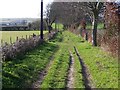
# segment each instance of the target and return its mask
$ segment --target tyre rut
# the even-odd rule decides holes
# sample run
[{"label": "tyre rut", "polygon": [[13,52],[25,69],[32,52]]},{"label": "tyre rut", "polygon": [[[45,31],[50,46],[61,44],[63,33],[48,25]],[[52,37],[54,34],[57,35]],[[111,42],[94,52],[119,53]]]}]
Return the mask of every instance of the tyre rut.
[{"label": "tyre rut", "polygon": [[68,72],[67,85],[68,90],[70,88],[74,88],[74,75],[73,77],[74,73],[74,59],[72,54],[70,50],[70,59],[68,60],[70,60]]},{"label": "tyre rut", "polygon": [[89,71],[87,67],[81,58],[78,51],[76,47],[74,45],[74,48],[75,52],[78,57],[80,64],[82,68],[82,72],[81,70],[82,74],[83,80],[84,81],[85,89],[94,90],[96,90],[93,88],[95,88],[92,82],[92,79]]},{"label": "tyre rut", "polygon": [[47,74],[48,70],[49,72],[49,67],[52,65],[54,56],[55,55],[51,56],[50,60],[51,61],[47,64],[45,69],[39,73],[39,77],[37,81],[34,83],[33,82],[32,89],[34,90],[36,88],[40,88],[41,85],[43,80],[44,80],[44,78]]}]

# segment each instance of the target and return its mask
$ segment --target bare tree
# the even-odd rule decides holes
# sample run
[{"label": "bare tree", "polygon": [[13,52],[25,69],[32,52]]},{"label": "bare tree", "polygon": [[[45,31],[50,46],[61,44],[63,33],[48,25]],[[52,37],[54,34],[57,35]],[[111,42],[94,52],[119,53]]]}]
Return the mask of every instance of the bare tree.
[{"label": "bare tree", "polygon": [[93,37],[93,46],[97,46],[97,31],[98,19],[99,15],[103,9],[103,2],[99,2],[99,0],[93,0],[96,2],[53,2],[53,4],[51,6],[50,14],[53,19],[53,17],[60,22],[65,26],[67,27],[71,25],[72,24],[76,23],[80,23],[80,21],[82,18],[86,18],[86,16],[90,16],[89,17],[91,20],[93,28],[92,27],[93,31],[92,35]]},{"label": "bare tree", "polygon": [[[29,29],[36,30],[40,30],[41,26],[39,25],[41,25],[41,21],[39,20],[37,20],[31,23],[29,23]],[[43,20],[43,30],[46,30],[47,26],[46,25],[45,20]]]},{"label": "bare tree", "polygon": [[48,14],[49,16],[49,18],[55,18],[52,20],[56,19],[54,20],[57,21],[63,24],[65,25],[63,26],[70,26],[72,24],[76,23],[80,23],[80,19],[84,17],[84,12],[82,8],[79,8],[79,3],[75,2],[53,2],[51,5],[51,9],[48,9],[49,12],[50,10],[50,14]]},{"label": "bare tree", "polygon": [[52,28],[52,24],[56,21],[57,17],[58,17],[56,9],[57,11],[58,8],[56,7],[58,7],[56,3],[51,3],[53,4],[48,4],[46,8],[46,13],[45,11],[46,19],[46,23],[48,27],[49,33],[51,32]]},{"label": "bare tree", "polygon": [[85,2],[84,5],[85,8],[88,8],[87,12],[88,12],[92,20],[92,25],[93,33],[92,31],[93,42],[93,46],[97,46],[97,33],[98,19],[99,15],[103,10],[104,3],[103,2],[99,2],[99,0],[96,2]]}]

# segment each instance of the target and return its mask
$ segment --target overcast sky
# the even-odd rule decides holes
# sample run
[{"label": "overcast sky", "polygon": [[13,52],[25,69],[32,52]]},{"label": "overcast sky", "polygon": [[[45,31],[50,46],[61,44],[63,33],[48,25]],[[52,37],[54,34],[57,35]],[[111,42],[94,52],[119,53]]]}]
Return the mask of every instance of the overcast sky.
[{"label": "overcast sky", "polygon": [[[40,6],[41,0],[0,0],[0,18],[40,18]],[[54,1],[52,0],[44,0],[44,11],[45,9],[45,8],[48,3]],[[120,3],[120,0],[116,0],[119,1]],[[64,1],[66,0],[62,0]]]},{"label": "overcast sky", "polygon": [[[40,18],[40,6],[41,0],[0,0],[0,18]],[[44,0],[44,9],[45,11],[45,6],[50,2],[54,0]]]}]

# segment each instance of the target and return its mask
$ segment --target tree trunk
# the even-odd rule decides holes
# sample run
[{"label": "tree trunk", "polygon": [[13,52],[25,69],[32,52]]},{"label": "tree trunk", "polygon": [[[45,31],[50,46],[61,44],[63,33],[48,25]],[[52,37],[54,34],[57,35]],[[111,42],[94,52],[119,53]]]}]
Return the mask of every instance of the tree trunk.
[{"label": "tree trunk", "polygon": [[57,24],[55,22],[55,31],[57,28]]},{"label": "tree trunk", "polygon": [[51,33],[50,29],[49,28],[49,33]]},{"label": "tree trunk", "polygon": [[52,24],[50,25],[48,25],[48,30],[50,34],[52,29]]},{"label": "tree trunk", "polygon": [[92,34],[93,36],[93,43],[92,41],[93,46],[97,46],[97,31],[98,19],[98,13],[96,12],[94,12],[93,23],[93,30]]},{"label": "tree trunk", "polygon": [[48,29],[49,33],[51,33],[50,26],[51,25],[48,25]]},{"label": "tree trunk", "polygon": [[59,23],[58,25],[58,31],[59,29]]}]

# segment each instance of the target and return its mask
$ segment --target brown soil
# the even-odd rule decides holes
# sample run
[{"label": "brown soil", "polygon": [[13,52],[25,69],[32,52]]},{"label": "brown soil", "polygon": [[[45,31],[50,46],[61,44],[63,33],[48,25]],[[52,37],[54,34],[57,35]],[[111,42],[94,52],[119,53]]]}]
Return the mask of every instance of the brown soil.
[{"label": "brown soil", "polygon": [[72,53],[70,51],[70,66],[68,71],[68,75],[67,88],[74,88],[74,59]]}]

